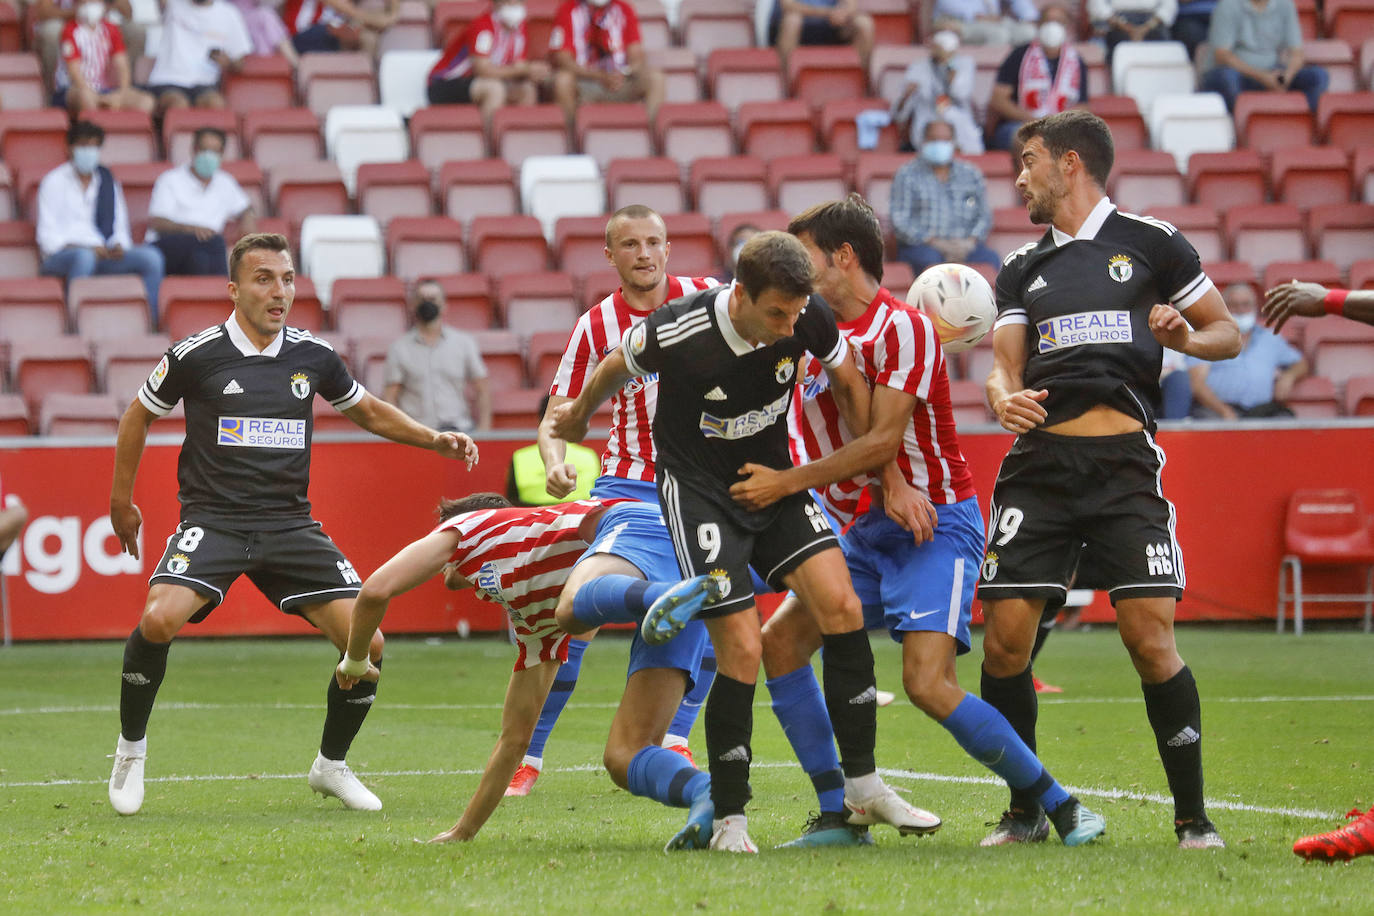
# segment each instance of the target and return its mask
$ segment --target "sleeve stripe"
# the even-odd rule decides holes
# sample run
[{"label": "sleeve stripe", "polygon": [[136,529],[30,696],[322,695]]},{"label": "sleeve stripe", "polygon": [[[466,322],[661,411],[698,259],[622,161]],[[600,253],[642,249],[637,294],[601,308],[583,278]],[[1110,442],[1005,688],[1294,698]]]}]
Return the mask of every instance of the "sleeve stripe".
[{"label": "sleeve stripe", "polygon": [[640,377],[649,373],[638,363],[634,357],[633,350],[629,345],[628,338],[637,325],[633,325],[627,328],[622,336],[620,349],[627,367],[633,377]]},{"label": "sleeve stripe", "polygon": [[138,399],[149,411],[160,417],[165,416],[173,409],[174,405],[168,405],[155,397],[148,389],[146,383],[139,390],[137,394]]},{"label": "sleeve stripe", "polygon": [[841,333],[837,338],[836,344],[829,353],[820,360],[823,366],[828,369],[836,368],[843,362],[843,358],[848,349],[848,345],[845,337]]},{"label": "sleeve stripe", "polygon": [[1171,303],[1181,311],[1186,309],[1197,302],[1209,291],[1215,287],[1206,273],[1201,273],[1170,298]]},{"label": "sleeve stripe", "polygon": [[994,331],[1004,326],[1021,325],[1030,325],[1030,320],[1024,311],[1018,310],[1006,312],[997,318],[993,326]]},{"label": "sleeve stripe", "polygon": [[346,395],[338,399],[332,400],[330,403],[336,410],[343,411],[357,405],[368,393],[364,387],[355,380],[353,386]]}]

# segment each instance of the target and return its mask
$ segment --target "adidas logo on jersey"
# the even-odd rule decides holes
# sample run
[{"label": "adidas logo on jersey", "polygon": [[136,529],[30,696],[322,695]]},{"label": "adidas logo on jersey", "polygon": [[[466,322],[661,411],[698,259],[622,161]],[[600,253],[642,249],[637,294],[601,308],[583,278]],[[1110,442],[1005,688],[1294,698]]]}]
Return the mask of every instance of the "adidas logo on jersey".
[{"label": "adidas logo on jersey", "polygon": [[704,395],[705,399],[716,401],[722,401],[728,398],[721,388],[718,386],[712,389]]},{"label": "adidas logo on jersey", "polygon": [[1198,742],[1200,739],[1200,734],[1190,726],[1187,726],[1177,734],[1171,738],[1166,743],[1168,746],[1178,748]]},{"label": "adidas logo on jersey", "polygon": [[1031,293],[1047,287],[1047,283],[1042,275],[1037,275],[1034,281],[1026,288],[1026,293]]},{"label": "adidas logo on jersey", "polygon": [[225,387],[222,393],[226,395],[231,395],[244,393],[242,386],[238,383],[236,379],[232,379]]},{"label": "adidas logo on jersey", "polygon": [[733,761],[748,762],[750,758],[748,750],[744,745],[739,745],[721,755],[718,760],[722,762],[729,762]]}]

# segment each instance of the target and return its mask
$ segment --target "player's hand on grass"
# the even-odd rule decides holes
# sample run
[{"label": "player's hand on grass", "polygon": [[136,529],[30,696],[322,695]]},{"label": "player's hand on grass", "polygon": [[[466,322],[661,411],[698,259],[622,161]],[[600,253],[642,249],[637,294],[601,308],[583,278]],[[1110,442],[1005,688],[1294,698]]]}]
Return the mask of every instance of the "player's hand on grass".
[{"label": "player's hand on grass", "polygon": [[1277,332],[1292,316],[1319,317],[1325,314],[1324,298],[1329,290],[1321,284],[1293,280],[1272,288],[1266,292],[1261,314],[1264,321]]},{"label": "player's hand on grass", "polygon": [[884,509],[889,518],[906,530],[912,532],[916,545],[933,540],[934,530],[938,523],[938,517],[935,508],[926,495],[914,488],[907,487],[900,490],[884,490]]},{"label": "player's hand on grass", "polygon": [[569,495],[577,488],[577,472],[575,467],[570,461],[559,464],[554,464],[546,471],[546,491],[549,495],[560,499]]},{"label": "player's hand on grass", "polygon": [[1179,311],[1172,306],[1161,304],[1157,304],[1152,307],[1148,319],[1149,327],[1156,341],[1165,347],[1184,353],[1191,333],[1187,322]]},{"label": "player's hand on grass", "polygon": [[767,507],[794,492],[785,484],[785,479],[780,471],[761,465],[750,462],[742,466],[738,472],[744,479],[731,486],[730,495],[735,502],[751,510],[757,510]]},{"label": "player's hand on grass", "polygon": [[452,842],[458,842],[469,841],[475,836],[475,832],[465,829],[460,821],[454,827],[435,836],[428,841],[429,844],[440,844]]},{"label": "player's hand on grass", "polygon": [[137,538],[142,522],[141,510],[132,502],[120,505],[111,505],[110,517],[112,528],[123,550],[136,559],[139,557]]},{"label": "player's hand on grass", "polygon": [[551,408],[550,415],[552,419],[552,431],[555,436],[567,442],[580,442],[586,437],[588,430],[588,422],[586,416],[582,415],[576,408],[577,401],[569,401]]},{"label": "player's hand on grass", "polygon": [[1001,425],[1006,429],[1018,434],[1027,432],[1043,423],[1047,417],[1047,412],[1041,403],[1048,395],[1048,391],[1044,389],[1037,390],[1023,389],[998,400],[992,407]]},{"label": "player's hand on grass", "polygon": [[361,681],[377,682],[380,677],[380,671],[369,659],[365,672],[360,675],[346,673],[345,668],[349,665],[350,659],[346,656],[336,667],[335,676],[336,681],[341,689],[348,690]]}]

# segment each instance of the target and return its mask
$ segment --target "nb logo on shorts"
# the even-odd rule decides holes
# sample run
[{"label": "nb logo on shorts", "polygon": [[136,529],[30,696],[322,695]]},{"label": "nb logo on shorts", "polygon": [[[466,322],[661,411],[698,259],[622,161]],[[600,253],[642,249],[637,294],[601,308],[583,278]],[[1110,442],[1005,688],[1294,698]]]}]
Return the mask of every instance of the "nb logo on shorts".
[{"label": "nb logo on shorts", "polygon": [[1148,574],[1152,576],[1174,575],[1174,566],[1171,550],[1164,544],[1151,544],[1146,547],[1147,567]]}]

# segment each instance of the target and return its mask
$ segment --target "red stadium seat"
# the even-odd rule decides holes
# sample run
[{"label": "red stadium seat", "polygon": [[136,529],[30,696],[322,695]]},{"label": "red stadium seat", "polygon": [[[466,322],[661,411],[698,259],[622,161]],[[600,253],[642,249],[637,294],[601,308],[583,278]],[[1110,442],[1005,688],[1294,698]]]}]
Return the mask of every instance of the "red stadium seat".
[{"label": "red stadium seat", "polygon": [[[6,110],[38,109],[44,107],[48,101],[44,94],[39,62],[35,54],[29,53],[17,53],[7,50],[0,54],[0,105]],[[4,21],[0,20],[0,29]]]},{"label": "red stadium seat", "polygon": [[483,216],[514,216],[519,214],[520,208],[512,167],[503,159],[489,158],[477,160],[445,162],[439,171],[438,186],[444,214],[455,219],[467,220]]},{"label": "red stadium seat", "polygon": [[1109,183],[1109,194],[1122,210],[1140,213],[1151,213],[1160,206],[1178,206],[1186,203],[1188,198],[1184,178],[1179,173],[1175,157],[1168,152],[1140,149],[1124,149],[1117,152]]},{"label": "red stadium seat", "polygon": [[653,52],[654,65],[660,68],[664,74],[664,101],[671,104],[696,103],[703,100],[702,86],[698,75],[697,58],[690,49],[681,47],[670,47]]},{"label": "red stadium seat", "polygon": [[1023,206],[998,208],[992,211],[992,228],[987,240],[987,245],[1000,254],[1005,256],[1028,242],[1036,242],[1044,233],[1044,228],[1031,223],[1027,209]]},{"label": "red stadium seat", "polygon": [[1227,249],[1226,239],[1216,210],[1198,205],[1186,205],[1173,207],[1152,207],[1147,212],[1151,216],[1169,223],[1182,232],[1198,252],[1200,259],[1205,262],[1224,260]]},{"label": "red stadium seat", "polygon": [[1374,147],[1356,149],[1353,155],[1352,174],[1356,189],[1356,197],[1367,202],[1374,202]]},{"label": "red stadium seat", "polygon": [[293,67],[279,55],[268,55],[251,55],[242,59],[238,70],[225,75],[223,86],[228,109],[245,116],[254,111],[290,108],[296,106],[296,97]]},{"label": "red stadium seat", "polygon": [[83,113],[82,117],[102,127],[106,135],[101,151],[102,164],[136,163],[152,161],[158,159],[158,149],[151,118],[145,112],[125,110],[99,109]]},{"label": "red stadium seat", "polygon": [[693,52],[697,58],[705,58],[714,48],[747,47],[754,43],[753,11],[735,0],[683,0],[679,9],[679,27],[682,45]]},{"label": "red stadium seat", "polygon": [[549,55],[549,41],[553,28],[553,18],[562,0],[526,0],[527,17],[525,23],[527,35],[527,54],[530,59],[546,59]]},{"label": "red stadium seat", "polygon": [[158,178],[168,170],[169,166],[163,162],[120,163],[110,168],[123,190],[130,221],[131,234],[136,242],[141,241],[148,222],[148,213],[153,186]]},{"label": "red stadium seat", "polygon": [[868,94],[867,75],[863,68],[857,51],[852,46],[802,46],[794,50],[788,60],[789,97],[801,100],[813,109],[833,100],[861,98]]},{"label": "red stadium seat", "polygon": [[14,394],[0,394],[0,436],[6,437],[23,436],[29,435],[31,428],[29,423],[27,406],[21,396]]},{"label": "red stadium seat", "polygon": [[497,304],[504,326],[524,339],[539,331],[559,331],[570,334],[581,312],[571,276],[561,272],[511,274],[497,279],[495,286]]},{"label": "red stadium seat", "polygon": [[848,194],[849,186],[845,178],[844,165],[840,157],[830,154],[777,157],[767,163],[768,186],[777,209],[798,214],[817,202],[842,199]]},{"label": "red stadium seat", "polygon": [[347,341],[349,352],[348,365],[355,378],[363,384],[369,391],[380,397],[385,392],[385,361],[391,345],[397,338],[389,337],[368,337],[354,338]]},{"label": "red stadium seat", "polygon": [[518,169],[527,157],[533,155],[557,155],[572,152],[562,110],[556,105],[543,105],[502,107],[493,115],[491,145],[495,155],[509,163],[513,169]]},{"label": "red stadium seat", "polygon": [[734,112],[743,102],[777,102],[787,97],[784,89],[779,55],[771,48],[735,47],[720,47],[711,51],[706,64],[707,81],[712,98]]},{"label": "red stadium seat", "polygon": [[966,155],[958,155],[957,158],[967,162],[977,168],[984,176],[989,206],[994,209],[998,207],[1025,206],[1020,192],[1015,186],[1017,171],[1009,154],[1004,151],[991,151],[980,154]]},{"label": "red stadium seat", "polygon": [[605,243],[606,218],[599,216],[572,216],[559,218],[555,225],[553,249],[556,261],[561,271],[574,276],[590,271],[606,268]]},{"label": "red stadium seat", "polygon": [[905,80],[905,73],[914,61],[929,59],[929,50],[924,45],[904,46],[880,43],[875,46],[870,57],[869,68],[869,83],[872,88],[872,94],[889,104],[897,100],[902,93]]},{"label": "red stadium seat", "polygon": [[1337,38],[1355,47],[1374,37],[1374,0],[1326,0],[1323,5],[1325,33],[1328,38]]},{"label": "red stadium seat", "polygon": [[1350,378],[1346,383],[1344,391],[1344,415],[1355,417],[1374,416],[1374,375],[1363,375]]},{"label": "red stadium seat", "polygon": [[11,111],[0,112],[0,157],[10,168],[13,173],[40,168],[44,173],[69,158],[66,145],[67,113],[58,109],[43,108],[35,110]]},{"label": "red stadium seat", "polygon": [[458,221],[447,217],[396,217],[387,228],[386,235],[391,273],[406,281],[413,281],[422,276],[438,274],[463,273],[468,267],[463,241],[463,227]]},{"label": "red stadium seat", "polygon": [[734,154],[735,148],[729,113],[724,106],[716,102],[664,104],[658,108],[655,125],[660,152],[686,168],[697,159],[705,157],[722,157]]},{"label": "red stadium seat", "polygon": [[1308,249],[1302,227],[1302,216],[1297,207],[1290,204],[1268,204],[1233,208],[1225,213],[1224,226],[1231,245],[1232,257],[1260,265],[1273,260],[1307,259]]},{"label": "red stadium seat", "polygon": [[145,288],[141,278],[135,275],[75,277],[69,281],[67,293],[68,304],[77,334],[90,341],[149,333],[150,317]]},{"label": "red stadium seat", "polygon": [[569,339],[569,334],[558,331],[540,331],[531,335],[527,345],[527,374],[534,387],[545,393],[549,390]]},{"label": "red stadium seat", "polygon": [[548,264],[547,245],[538,219],[530,216],[517,216],[505,217],[482,216],[472,219],[469,228],[469,245],[474,269],[497,278],[510,274],[530,274],[546,271]]},{"label": "red stadium seat", "polygon": [[1262,285],[1264,289],[1269,289],[1280,284],[1295,279],[1322,284],[1329,287],[1341,287],[1345,280],[1339,267],[1330,261],[1314,260],[1305,261],[1272,261],[1264,267]]},{"label": "red stadium seat", "polygon": [[[1368,634],[1374,614],[1374,532],[1358,489],[1327,489],[1323,490],[1298,490],[1290,496],[1284,527],[1284,552],[1279,571],[1277,631],[1283,633],[1287,604],[1292,603],[1295,635],[1303,635],[1304,602],[1363,604],[1363,629]],[[1313,594],[1304,591],[1303,578],[1305,567],[1357,569],[1364,573],[1364,590],[1359,593],[1335,593]]]},{"label": "red stadium seat", "polygon": [[1301,33],[1304,40],[1316,39],[1319,29],[1319,16],[1317,6],[1317,0],[1296,0],[1296,5]]},{"label": "red stadium seat", "polygon": [[750,156],[734,156],[721,158],[699,158],[691,164],[691,183],[695,211],[713,219],[728,211],[744,209],[763,210],[769,208],[770,202],[767,188],[766,167],[762,159]]},{"label": "red stadium seat", "polygon": [[319,118],[304,108],[258,109],[244,112],[242,118],[242,140],[248,155],[264,170],[270,172],[276,165],[293,164],[322,159],[323,155],[322,126]]},{"label": "red stadium seat", "polygon": [[896,296],[904,301],[907,293],[915,279],[914,271],[906,261],[889,261],[884,263],[883,270],[882,285],[888,289]]},{"label": "red stadium seat", "polygon": [[0,162],[0,221],[14,219],[20,214],[14,195],[14,181],[9,169]]},{"label": "red stadium seat", "polygon": [[1110,128],[1117,151],[1144,149],[1150,148],[1148,129],[1134,97],[1121,95],[1104,95],[1090,97],[1086,107],[1089,111],[1106,121]]},{"label": "red stadium seat", "polygon": [[1308,208],[1314,205],[1344,203],[1351,201],[1352,181],[1349,157],[1345,150],[1329,147],[1290,147],[1276,150],[1272,153],[1270,185],[1277,200]]},{"label": "red stadium seat", "polygon": [[1328,38],[1304,40],[1302,47],[1305,65],[1317,66],[1325,70],[1329,78],[1329,83],[1325,94],[1342,94],[1356,91],[1360,86],[1352,43],[1341,39]]},{"label": "red stadium seat", "polygon": [[14,390],[23,396],[30,412],[31,421],[38,418],[38,407],[43,398],[54,392],[86,394],[93,390],[93,371],[88,345],[84,340],[73,336],[59,336],[54,338],[13,340],[10,345],[10,364]]},{"label": "red stadium seat", "polygon": [[772,230],[785,231],[792,214],[777,210],[758,210],[752,211],[729,212],[721,215],[715,222],[715,237],[718,251],[724,252],[728,251],[729,240],[734,231],[741,226],[751,225],[761,230]]},{"label": "red stadium seat", "polygon": [[1374,204],[1349,203],[1312,206],[1308,214],[1308,236],[1311,240],[1314,256],[1321,259],[1332,261],[1342,268],[1347,268],[1357,260],[1368,257],[1371,250],[1370,240],[1374,231]]},{"label": "red stadium seat", "polygon": [[1323,94],[1319,100],[1317,116],[1320,133],[1325,143],[1351,152],[1374,147],[1374,93],[1367,92],[1328,92]]},{"label": "red stadium seat", "polygon": [[494,312],[489,279],[483,274],[466,273],[437,276],[433,278],[443,289],[446,302],[446,323],[467,330],[483,330],[493,326]]},{"label": "red stadium seat", "polygon": [[[264,187],[265,179],[262,171],[253,160],[230,160],[222,162],[221,167],[238,182],[250,200],[256,214],[260,217],[269,212],[267,195]],[[231,237],[232,231],[231,226],[226,226],[226,242],[232,245]]]},{"label": "red stadium seat", "polygon": [[740,106],[736,116],[740,151],[745,155],[769,159],[780,156],[808,154],[815,150],[815,126],[808,106],[805,102],[792,100],[772,103],[745,103]]},{"label": "red stadium seat", "polygon": [[649,158],[611,159],[605,171],[607,194],[607,210],[613,212],[630,204],[643,204],[662,214],[682,212],[686,207],[681,180],[681,171],[677,161],[664,157]]},{"label": "red stadium seat", "polygon": [[1329,379],[1319,376],[1309,376],[1298,381],[1285,402],[1298,418],[1306,420],[1317,420],[1334,418],[1340,415],[1341,405],[1337,397],[1335,387]]},{"label": "red stadium seat", "polygon": [[149,376],[171,343],[167,336],[159,334],[127,335],[112,335],[96,339],[86,338],[91,342],[97,379],[97,389],[106,392],[123,404],[129,403],[136,395],[137,390]]},{"label": "red stadium seat", "polygon": [[700,213],[667,214],[664,218],[672,248],[667,269],[670,274],[676,276],[706,276],[715,274],[719,269],[720,261],[712,234],[710,220]]},{"label": "red stadium seat", "polygon": [[[887,106],[881,99],[841,99],[829,101],[822,106],[820,113],[820,133],[822,148],[840,157],[851,169],[861,152],[858,146],[855,119],[860,112],[872,110],[886,110]],[[895,126],[889,125],[880,130],[877,143],[872,151],[883,153],[897,153],[900,147],[900,138]]]},{"label": "red stadium seat", "polygon": [[917,30],[914,18],[918,11],[905,0],[859,0],[858,9],[868,14],[873,18],[875,27],[875,44],[904,47],[912,45],[917,37]]},{"label": "red stadium seat", "polygon": [[508,389],[501,392],[501,396],[492,399],[492,428],[506,430],[536,430],[541,419],[539,407],[547,393],[547,388],[536,387],[530,388]]},{"label": "red stadium seat", "polygon": [[301,224],[306,216],[321,214],[346,214],[350,212],[349,197],[337,164],[327,161],[278,164],[270,169],[268,177],[277,215],[287,221],[293,246],[298,243]]},{"label": "red stadium seat", "polygon": [[370,56],[363,52],[334,51],[330,52],[311,52],[300,55],[297,70],[297,79],[302,100],[307,108],[319,118],[324,120],[330,108],[338,105],[375,105],[378,99],[374,65]]},{"label": "red stadium seat", "polygon": [[359,431],[359,427],[344,414],[336,409],[326,400],[322,397],[312,397],[313,430],[314,434],[338,432],[351,433]]},{"label": "red stadium seat", "polygon": [[1366,289],[1374,289],[1374,259],[1362,259],[1351,264],[1349,270],[1349,288],[1353,290]]},{"label": "red stadium seat", "polygon": [[911,160],[910,155],[891,153],[874,153],[864,152],[859,155],[855,168],[854,187],[870,204],[883,222],[887,223],[891,211],[890,200],[890,191],[893,177],[900,168]]},{"label": "red stadium seat", "polygon": [[67,333],[69,319],[61,281],[54,277],[0,278],[0,349],[10,343],[31,340],[41,341],[61,337]]},{"label": "red stadium seat", "polygon": [[1315,374],[1327,378],[1335,385],[1341,386],[1350,378],[1368,373],[1374,362],[1374,327],[1354,322],[1317,322],[1309,322],[1304,331],[1304,349]]},{"label": "red stadium seat", "polygon": [[[513,332],[505,330],[481,330],[471,332],[477,340],[482,358],[488,373],[489,390],[496,393],[521,389],[525,387],[524,361],[520,337]],[[494,397],[492,401],[498,401],[500,397]]]},{"label": "red stadium seat", "polygon": [[417,109],[410,119],[409,126],[412,154],[421,161],[430,172],[437,172],[445,162],[483,159],[489,155],[483,124],[477,107],[473,105],[439,105]]},{"label": "red stadium seat", "polygon": [[20,278],[37,276],[40,264],[39,252],[35,240],[34,224],[28,221],[2,221],[0,225],[0,277],[11,277]]},{"label": "red stadium seat", "polygon": [[956,426],[962,429],[968,426],[989,423],[992,419],[989,414],[984,386],[980,380],[950,380],[949,385],[949,392],[953,410],[953,418]]},{"label": "red stadium seat", "polygon": [[1236,99],[1234,113],[1237,129],[1237,144],[1264,154],[1272,153],[1276,149],[1291,146],[1310,146],[1316,141],[1314,118],[1308,107],[1306,96],[1297,92],[1276,93],[1265,91],[1241,92]]},{"label": "red stadium seat", "polygon": [[409,309],[405,285],[402,280],[394,276],[368,278],[339,277],[335,280],[331,290],[331,309],[333,324],[340,339],[356,339],[372,337],[394,339],[404,333],[410,323]]},{"label": "red stadium seat", "polygon": [[635,8],[640,24],[641,40],[644,48],[652,53],[669,47],[672,43],[673,36],[666,9],[661,0],[636,0]]},{"label": "red stadium seat", "polygon": [[68,436],[114,436],[117,430],[123,406],[108,394],[76,394],[60,392],[51,392],[42,399],[39,412],[39,431],[41,435],[57,437]]},{"label": "red stadium seat", "polygon": [[654,154],[652,133],[646,108],[641,103],[603,103],[580,105],[577,110],[575,125],[578,149],[594,158],[600,170],[604,171],[611,159],[618,157],[648,157]]},{"label": "red stadium seat", "polygon": [[1256,205],[1266,201],[1267,173],[1262,157],[1254,150],[1236,150],[1228,152],[1199,152],[1191,155],[1188,162],[1190,194],[1193,202],[1223,211],[1235,206]]},{"label": "red stadium seat", "polygon": [[175,342],[225,321],[233,308],[227,298],[224,279],[212,277],[182,277],[175,276],[165,278],[159,290],[159,313],[161,327]]},{"label": "red stadium seat", "polygon": [[1242,283],[1250,285],[1257,295],[1262,295],[1263,291],[1257,284],[1257,277],[1255,268],[1247,262],[1233,261],[1210,261],[1203,259],[1202,266],[1204,271],[1209,277],[1217,288],[1224,291],[1227,286],[1238,283]]},{"label": "red stadium seat", "polygon": [[418,159],[399,162],[366,162],[358,165],[356,193],[359,212],[375,217],[383,229],[396,217],[422,217],[434,212],[434,203],[429,172]]},{"label": "red stadium seat", "polygon": [[440,0],[433,5],[432,30],[435,37],[437,46],[444,47],[465,27],[488,10],[489,4],[484,0]]}]

